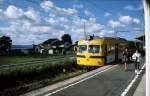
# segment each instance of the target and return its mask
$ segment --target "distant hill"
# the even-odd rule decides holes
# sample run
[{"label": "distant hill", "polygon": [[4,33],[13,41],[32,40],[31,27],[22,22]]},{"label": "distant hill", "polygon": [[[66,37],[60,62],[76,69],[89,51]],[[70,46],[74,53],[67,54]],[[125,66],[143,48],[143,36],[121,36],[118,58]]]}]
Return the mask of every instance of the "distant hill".
[{"label": "distant hill", "polygon": [[12,45],[12,49],[26,49],[33,48],[33,45]]}]

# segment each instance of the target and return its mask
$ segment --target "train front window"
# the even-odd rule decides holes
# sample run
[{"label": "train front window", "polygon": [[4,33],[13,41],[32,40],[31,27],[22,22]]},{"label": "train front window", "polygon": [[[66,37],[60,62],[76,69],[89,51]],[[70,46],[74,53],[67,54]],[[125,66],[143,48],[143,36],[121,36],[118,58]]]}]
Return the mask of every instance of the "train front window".
[{"label": "train front window", "polygon": [[89,45],[89,51],[88,49],[89,53],[99,53],[100,51],[100,46],[98,45]]},{"label": "train front window", "polygon": [[87,45],[80,45],[79,48],[79,53],[83,53],[87,51]]}]

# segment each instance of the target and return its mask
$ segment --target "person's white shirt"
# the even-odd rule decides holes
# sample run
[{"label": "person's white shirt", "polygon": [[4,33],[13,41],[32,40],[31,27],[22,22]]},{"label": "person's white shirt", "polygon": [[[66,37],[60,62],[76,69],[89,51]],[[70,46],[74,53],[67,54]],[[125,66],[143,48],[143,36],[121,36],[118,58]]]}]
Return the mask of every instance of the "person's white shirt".
[{"label": "person's white shirt", "polygon": [[137,62],[140,62],[141,60],[141,54],[136,51],[132,56],[132,59],[135,60],[136,60],[137,57]]}]

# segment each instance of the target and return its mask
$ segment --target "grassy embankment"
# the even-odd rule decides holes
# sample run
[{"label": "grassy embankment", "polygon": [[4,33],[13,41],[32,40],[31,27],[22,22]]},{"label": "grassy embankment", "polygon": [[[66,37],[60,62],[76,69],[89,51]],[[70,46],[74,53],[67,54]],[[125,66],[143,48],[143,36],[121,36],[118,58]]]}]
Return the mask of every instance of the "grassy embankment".
[{"label": "grassy embankment", "polygon": [[3,55],[5,56],[0,56],[0,64],[15,64],[25,62],[33,61],[40,60],[44,60],[50,58],[50,56],[46,55],[27,55],[15,56],[11,55],[13,56]]},{"label": "grassy embankment", "polygon": [[[4,69],[5,70],[0,70],[0,90],[0,95],[5,96],[9,94],[9,95],[14,96],[30,91],[35,89],[43,87],[48,85],[65,79],[68,78],[81,74],[87,71],[85,70],[80,70],[76,64],[76,61],[68,58],[67,56],[65,59],[66,60],[59,60],[58,58],[57,62],[48,62],[47,64],[39,65],[35,65],[19,67]],[[18,60],[17,62],[23,62],[29,61],[31,60],[32,62],[33,58],[34,57],[32,57],[28,59],[27,57],[23,57],[25,60],[20,60],[21,57],[16,57],[18,58],[13,57],[9,57],[11,58],[7,60],[7,57],[6,60],[10,62],[10,63],[13,62],[13,63],[17,61],[14,60]],[[35,60],[38,58],[38,60],[43,58],[43,57],[37,57],[37,58],[33,60]],[[45,60],[45,58],[50,58],[48,57],[44,57]],[[8,62],[6,63],[9,64]],[[3,58],[2,60],[4,60]]]}]

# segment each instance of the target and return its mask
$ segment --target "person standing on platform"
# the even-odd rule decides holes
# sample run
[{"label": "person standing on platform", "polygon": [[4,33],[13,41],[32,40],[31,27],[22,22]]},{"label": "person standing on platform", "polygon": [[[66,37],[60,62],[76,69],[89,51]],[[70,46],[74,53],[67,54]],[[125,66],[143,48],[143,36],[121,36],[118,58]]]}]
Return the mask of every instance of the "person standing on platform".
[{"label": "person standing on platform", "polygon": [[129,60],[129,53],[127,48],[125,48],[124,52],[123,50],[123,55],[124,67],[125,71],[126,71],[128,66],[127,65],[127,64]]},{"label": "person standing on platform", "polygon": [[137,73],[137,75],[140,69],[139,66],[140,68],[141,55],[138,51],[137,49],[136,51],[132,56],[133,62],[134,60],[135,68],[135,73]]}]

